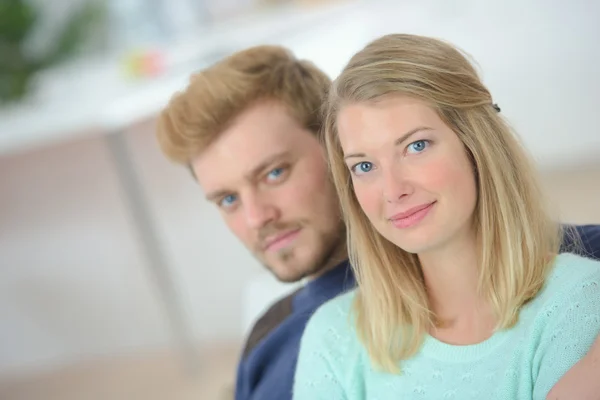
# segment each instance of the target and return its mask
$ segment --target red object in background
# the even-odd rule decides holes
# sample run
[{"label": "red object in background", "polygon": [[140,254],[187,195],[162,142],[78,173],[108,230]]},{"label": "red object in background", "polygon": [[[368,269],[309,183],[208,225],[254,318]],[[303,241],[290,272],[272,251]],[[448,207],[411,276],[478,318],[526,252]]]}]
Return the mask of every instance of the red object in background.
[{"label": "red object in background", "polygon": [[161,74],[165,69],[164,56],[160,53],[156,51],[152,52],[146,54],[144,58],[143,65],[144,75],[148,76],[155,76]]},{"label": "red object in background", "polygon": [[163,73],[166,69],[165,62],[165,55],[158,51],[148,51],[142,50],[140,51],[135,51],[126,56],[125,61],[125,68],[127,75],[137,78],[144,77],[154,77]]}]

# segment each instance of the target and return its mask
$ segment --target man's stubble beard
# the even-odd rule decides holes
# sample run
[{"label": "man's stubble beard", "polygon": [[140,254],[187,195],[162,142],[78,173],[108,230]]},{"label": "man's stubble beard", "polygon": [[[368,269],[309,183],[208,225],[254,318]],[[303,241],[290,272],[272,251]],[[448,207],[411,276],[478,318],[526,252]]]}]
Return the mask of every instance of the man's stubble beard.
[{"label": "man's stubble beard", "polygon": [[[278,276],[277,270],[265,262],[263,262],[264,267],[268,269],[275,277],[279,281],[285,283],[294,283],[310,276],[319,276],[337,265],[347,259],[346,238],[346,232],[345,225],[341,221],[335,234],[320,233],[318,242],[327,244],[317,256],[313,263],[299,272],[298,275],[287,277]],[[283,266],[294,258],[294,253],[295,249],[293,247],[280,250],[276,255]]]}]

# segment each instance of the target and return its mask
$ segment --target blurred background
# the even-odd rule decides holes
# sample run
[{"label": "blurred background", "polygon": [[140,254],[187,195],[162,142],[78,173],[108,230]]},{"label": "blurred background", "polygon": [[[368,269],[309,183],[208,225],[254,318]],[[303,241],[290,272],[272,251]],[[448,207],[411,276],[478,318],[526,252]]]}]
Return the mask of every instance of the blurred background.
[{"label": "blurred background", "polygon": [[220,399],[234,382],[238,353],[249,327],[270,302],[293,288],[274,281],[228,231],[186,170],[168,163],[160,153],[154,135],[155,117],[173,93],[186,85],[190,74],[237,50],[257,44],[274,43],[290,47],[298,57],[309,58],[334,78],[351,55],[372,39],[389,32],[405,32],[432,35],[452,41],[474,57],[491,92],[538,163],[546,189],[562,222],[600,223],[600,75],[597,68],[600,63],[600,3],[587,0],[507,0],[503,1],[447,0],[345,1],[341,0],[0,0],[0,399],[54,400],[91,399]]}]

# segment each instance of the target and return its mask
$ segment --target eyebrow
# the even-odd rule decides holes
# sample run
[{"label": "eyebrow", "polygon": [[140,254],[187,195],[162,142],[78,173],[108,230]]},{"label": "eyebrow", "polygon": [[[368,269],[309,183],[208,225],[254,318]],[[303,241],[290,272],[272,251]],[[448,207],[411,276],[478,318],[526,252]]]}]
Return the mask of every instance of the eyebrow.
[{"label": "eyebrow", "polygon": [[[268,168],[273,164],[281,160],[289,157],[290,153],[289,151],[281,151],[270,156],[254,167],[247,173],[245,177],[247,180],[251,180]],[[232,191],[226,190],[217,190],[217,191],[206,194],[206,199],[210,201],[214,201],[219,198],[229,194]]]},{"label": "eyebrow", "polygon": [[[394,141],[394,145],[396,146],[403,143],[404,142],[417,132],[429,130],[433,130],[433,128],[424,126],[419,126],[407,132],[402,135],[397,139]],[[344,156],[344,159],[353,158],[366,157],[366,153],[354,153]]]},{"label": "eyebrow", "polygon": [[206,200],[213,202],[217,200],[219,198],[223,197],[229,193],[231,193],[225,190],[220,190],[206,194],[205,199],[206,197]]}]

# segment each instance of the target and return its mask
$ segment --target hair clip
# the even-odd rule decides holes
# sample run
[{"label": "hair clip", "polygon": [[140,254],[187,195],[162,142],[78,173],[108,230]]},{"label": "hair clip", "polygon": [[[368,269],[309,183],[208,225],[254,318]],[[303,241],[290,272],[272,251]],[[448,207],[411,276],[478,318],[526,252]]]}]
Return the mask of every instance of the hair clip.
[{"label": "hair clip", "polygon": [[492,106],[497,112],[501,112],[501,108],[495,103],[493,103]]}]

